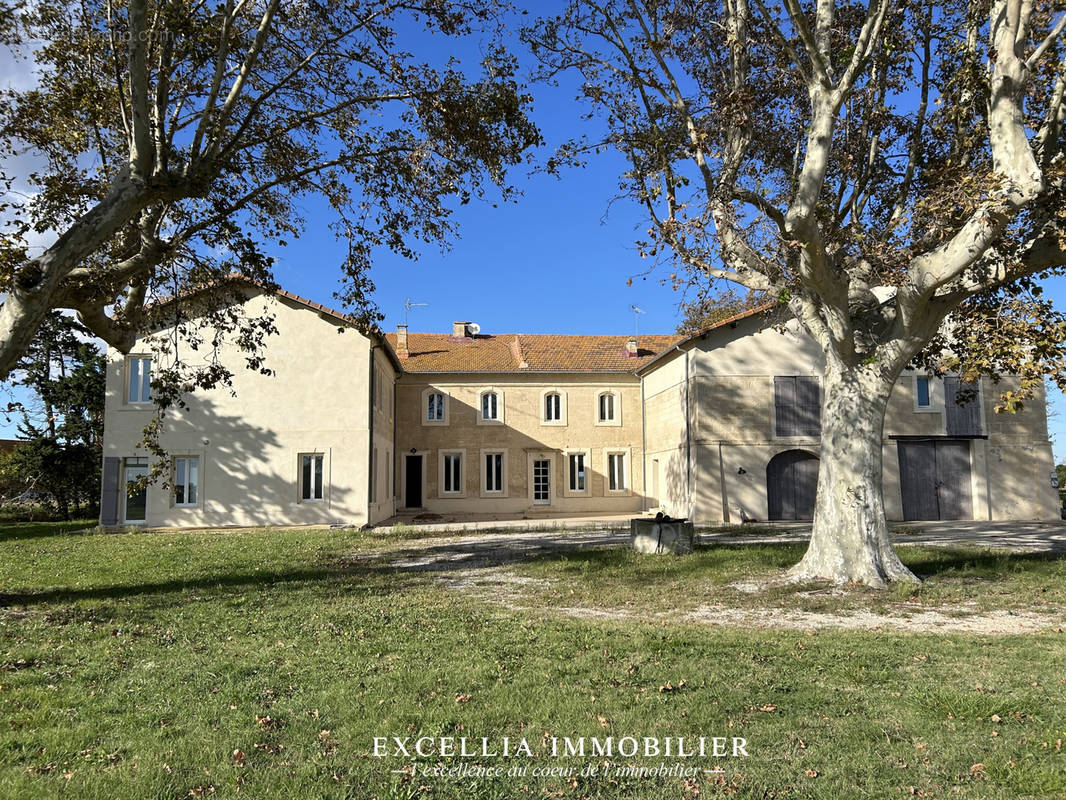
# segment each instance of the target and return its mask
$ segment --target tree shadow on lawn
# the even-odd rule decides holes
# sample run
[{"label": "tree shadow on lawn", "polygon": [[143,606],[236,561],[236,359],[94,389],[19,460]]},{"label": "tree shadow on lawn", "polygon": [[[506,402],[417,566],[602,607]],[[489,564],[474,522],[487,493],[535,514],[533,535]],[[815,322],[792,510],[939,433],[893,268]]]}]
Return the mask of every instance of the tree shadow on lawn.
[{"label": "tree shadow on lawn", "polygon": [[[638,555],[617,541],[604,541],[602,545],[576,544],[568,546],[557,541],[534,542],[467,542],[393,551],[386,556],[389,566],[397,572],[434,573],[496,568],[510,564],[552,563],[561,571],[572,574],[591,574],[602,571],[680,578],[728,574],[729,579],[777,570],[782,572],[800,561],[807,544],[794,542],[715,545],[698,544],[690,556],[658,555]],[[922,579],[957,573],[972,577],[993,580],[1034,567],[1058,565],[1066,561],[1066,555],[1054,552],[1014,551],[1003,548],[984,548],[971,545],[939,546],[916,544],[900,546],[901,559]]]},{"label": "tree shadow on lawn", "polygon": [[1066,563],[1066,554],[1055,552],[1033,551],[1014,551],[1004,548],[983,548],[966,545],[941,547],[917,545],[903,546],[900,559],[921,579],[938,577],[948,573],[957,572],[968,576],[994,580],[1008,573],[1023,572],[1034,566],[1054,566]]},{"label": "tree shadow on lawn", "polygon": [[86,600],[117,600],[133,598],[150,598],[158,600],[160,604],[181,602],[181,595],[191,592],[227,594],[250,588],[270,589],[275,587],[304,585],[318,589],[371,591],[376,595],[400,593],[423,582],[413,577],[406,581],[397,581],[393,570],[384,564],[365,563],[358,566],[346,562],[340,565],[269,571],[225,572],[192,578],[105,585],[82,588],[59,587],[13,592],[0,592],[0,608],[52,603],[70,603]]},{"label": "tree shadow on lawn", "polygon": [[[611,541],[601,546],[560,547],[557,543],[542,545],[520,543],[510,546],[498,542],[405,549],[385,554],[333,560],[318,567],[268,571],[221,572],[184,579],[115,584],[82,588],[60,587],[0,593],[0,608],[50,603],[154,597],[162,603],[180,602],[183,594],[191,592],[229,592],[258,587],[265,589],[283,585],[307,585],[318,589],[372,591],[377,594],[395,594],[423,585],[428,574],[493,568],[513,564],[552,564],[556,570],[574,575],[592,576],[598,573],[630,574],[636,579],[656,577],[670,580],[727,574],[730,578],[785,569],[798,561],[806,545],[793,543],[716,546],[699,546],[691,556],[640,555]],[[902,547],[902,560],[923,579],[954,573],[968,577],[993,580],[1037,566],[1055,566],[1066,560],[1062,554],[958,547],[953,548],[914,545]]]},{"label": "tree shadow on lawn", "polygon": [[0,523],[0,543],[29,539],[64,536],[78,536],[83,535],[95,526],[95,521],[81,520],[80,521],[58,522],[36,522]]}]

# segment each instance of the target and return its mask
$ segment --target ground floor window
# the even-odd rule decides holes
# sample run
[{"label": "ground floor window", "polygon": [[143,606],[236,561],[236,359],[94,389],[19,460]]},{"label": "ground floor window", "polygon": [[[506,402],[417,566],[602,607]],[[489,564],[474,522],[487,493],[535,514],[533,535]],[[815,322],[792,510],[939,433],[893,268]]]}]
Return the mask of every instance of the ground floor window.
[{"label": "ground floor window", "polygon": [[199,457],[193,456],[183,456],[174,459],[174,506],[196,506],[198,502]]},{"label": "ground floor window", "polygon": [[305,501],[321,500],[323,496],[323,474],[324,456],[320,454],[301,454],[300,458],[301,470],[301,499]]},{"label": "ground floor window", "polygon": [[587,479],[584,453],[577,453],[568,455],[569,490],[572,492],[582,492],[586,491]]},{"label": "ground floor window", "polygon": [[608,485],[610,491],[624,491],[626,488],[625,469],[625,455],[621,453],[608,454]]},{"label": "ground floor window", "polygon": [[462,482],[462,458],[461,454],[455,453],[443,455],[443,465],[444,469],[443,482],[443,493],[457,494],[461,492]]},{"label": "ground floor window", "polygon": [[487,492],[502,492],[504,483],[503,474],[503,453],[490,453],[485,455],[485,483],[484,490]]},{"label": "ground floor window", "polygon": [[144,457],[132,457],[124,459],[124,481],[126,489],[123,511],[123,522],[145,522],[147,517],[146,511],[147,503],[147,485],[145,480],[148,474],[148,459]]}]

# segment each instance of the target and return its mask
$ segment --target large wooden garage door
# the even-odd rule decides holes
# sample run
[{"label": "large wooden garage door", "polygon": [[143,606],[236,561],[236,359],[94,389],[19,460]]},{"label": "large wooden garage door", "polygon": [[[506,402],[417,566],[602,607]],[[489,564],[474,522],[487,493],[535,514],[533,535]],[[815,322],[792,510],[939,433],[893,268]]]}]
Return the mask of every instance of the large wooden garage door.
[{"label": "large wooden garage door", "polygon": [[921,441],[899,441],[898,447],[904,520],[956,520],[973,518],[971,491],[970,460],[970,445],[968,440],[925,440]]},{"label": "large wooden garage door", "polygon": [[818,458],[811,453],[799,450],[791,450],[776,455],[767,465],[767,487],[769,520],[812,520],[814,512],[818,471]]}]

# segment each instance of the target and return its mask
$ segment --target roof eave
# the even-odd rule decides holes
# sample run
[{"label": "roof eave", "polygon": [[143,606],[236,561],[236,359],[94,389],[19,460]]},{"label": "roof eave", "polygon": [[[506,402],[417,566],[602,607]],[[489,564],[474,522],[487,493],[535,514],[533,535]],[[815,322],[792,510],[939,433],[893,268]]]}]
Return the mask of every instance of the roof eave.
[{"label": "roof eave", "polygon": [[710,326],[704,328],[679,341],[633,371],[638,377],[642,377],[648,369],[656,365],[673,354],[683,352],[682,348],[706,336],[715,331],[727,326],[735,326],[737,323],[759,315],[768,313],[782,304],[776,302],[772,302],[757,307],[722,320]]}]

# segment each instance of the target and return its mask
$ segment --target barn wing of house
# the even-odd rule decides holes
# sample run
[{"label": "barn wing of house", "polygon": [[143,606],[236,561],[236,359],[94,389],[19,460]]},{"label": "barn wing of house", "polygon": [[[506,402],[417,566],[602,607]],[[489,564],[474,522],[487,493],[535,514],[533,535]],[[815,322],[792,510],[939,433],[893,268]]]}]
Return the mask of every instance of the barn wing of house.
[{"label": "barn wing of house", "polygon": [[[246,369],[236,346],[224,346],[221,356],[234,371],[233,387],[190,394],[185,408],[168,411],[159,441],[170,457],[167,480],[139,490],[137,479],[148,471],[149,454],[139,448],[144,426],[152,419],[151,376],[159,358],[144,341],[129,354],[108,353],[101,523],[175,527],[376,523],[404,511],[541,515],[662,511],[701,522],[809,519],[818,473],[822,357],[815,343],[778,309],[760,309],[734,317],[692,336],[565,336],[475,332],[468,323],[456,322],[451,331],[364,336],[343,315],[286,291],[270,295],[248,285],[241,313],[274,316],[277,333],[267,340],[269,375]],[[997,389],[983,382],[971,403],[955,403],[959,380],[905,372],[892,394],[883,439],[886,510],[890,519],[1058,519],[1043,396],[1015,415],[992,413]]]}]

